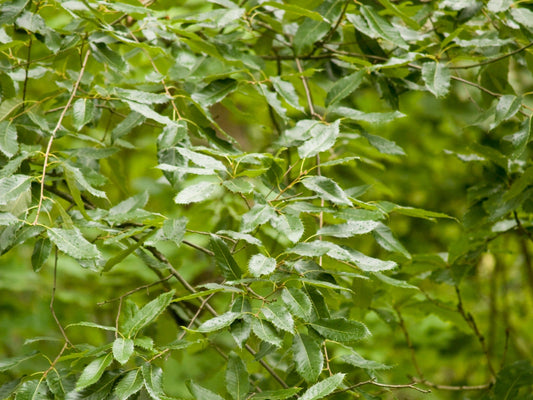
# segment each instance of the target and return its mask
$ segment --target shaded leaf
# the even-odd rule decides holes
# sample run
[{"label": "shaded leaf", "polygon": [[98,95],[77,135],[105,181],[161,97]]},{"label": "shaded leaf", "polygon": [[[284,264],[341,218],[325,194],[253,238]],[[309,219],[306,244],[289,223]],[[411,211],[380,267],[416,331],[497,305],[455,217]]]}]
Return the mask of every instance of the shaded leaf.
[{"label": "shaded leaf", "polygon": [[267,320],[271,322],[275,326],[279,329],[293,334],[294,326],[294,321],[292,316],[281,302],[277,301],[277,302],[268,303],[261,308],[261,311]]},{"label": "shaded leaf", "polygon": [[113,355],[110,353],[94,360],[85,367],[80,376],[76,384],[76,390],[79,391],[97,382],[100,378],[104,372],[107,367],[112,363],[113,359]]},{"label": "shaded leaf", "polygon": [[151,323],[162,313],[163,313],[171,302],[174,294],[174,290],[162,294],[142,307],[142,308],[135,312],[133,316],[125,321],[121,330],[128,338],[135,336],[140,330]]},{"label": "shaded leaf", "polygon": [[293,338],[293,344],[292,349],[296,366],[296,370],[300,376],[305,379],[307,383],[312,383],[316,382],[322,370],[324,360],[320,342],[310,336],[302,334],[296,334]]},{"label": "shaded leaf", "polygon": [[282,292],[281,298],[292,314],[304,320],[304,321],[308,321],[310,318],[312,310],[312,303],[309,297],[303,290],[295,288],[285,287]]},{"label": "shaded leaf", "polygon": [[228,361],[227,361],[225,377],[226,384],[226,388],[231,397],[236,400],[241,400],[246,399],[249,391],[249,379],[245,364],[235,352],[230,352]]},{"label": "shaded leaf", "polygon": [[397,30],[385,19],[380,16],[372,6],[361,6],[360,9],[361,14],[364,18],[372,34],[370,37],[375,38],[381,38],[391,42],[400,47],[406,49],[409,47]]},{"label": "shaded leaf", "polygon": [[331,106],[338,102],[347,97],[352,93],[359,87],[362,82],[366,72],[365,70],[360,70],[352,74],[344,77],[336,81],[334,85],[330,89],[327,94],[326,101],[326,106]]},{"label": "shaded leaf", "polygon": [[187,386],[190,392],[194,397],[194,399],[201,400],[224,400],[222,397],[215,393],[207,389],[202,387],[190,380],[187,381]]},{"label": "shaded leaf", "polygon": [[227,245],[222,239],[215,235],[211,234],[210,243],[214,253],[216,262],[218,266],[221,270],[223,275],[226,279],[235,280],[239,279],[243,275],[240,268],[231,254]]},{"label": "shaded leaf", "polygon": [[295,396],[302,388],[296,387],[291,387],[293,388],[286,389],[267,391],[260,392],[253,395],[252,399],[263,400],[282,400],[290,398]]},{"label": "shaded leaf", "polygon": [[136,369],[126,373],[120,380],[114,389],[114,395],[120,400],[124,400],[128,398],[138,392],[143,386],[144,381],[143,380],[142,374],[140,369]]},{"label": "shaded leaf", "polygon": [[336,389],[341,384],[343,380],[345,375],[340,372],[321,381],[307,389],[305,393],[300,397],[300,400],[316,400],[324,398]]},{"label": "shaded leaf", "polygon": [[342,342],[349,342],[363,339],[370,334],[365,325],[360,322],[346,319],[344,318],[331,318],[327,319],[319,319],[308,324],[323,337],[330,340]]},{"label": "shaded leaf", "polygon": [[282,344],[282,339],[278,335],[277,331],[270,322],[256,318],[252,318],[252,330],[258,338],[279,348]]},{"label": "shaded leaf", "polygon": [[5,359],[0,360],[0,372],[4,372],[12,368],[22,362],[32,358],[38,354],[38,353],[39,352],[35,351],[30,352],[30,353]]},{"label": "shaded leaf", "polygon": [[7,121],[2,121],[0,124],[0,150],[7,158],[11,158],[18,152],[17,131],[15,125]]},{"label": "shaded leaf", "polygon": [[47,238],[40,238],[36,241],[31,258],[32,267],[34,271],[38,272],[42,267],[45,262],[49,256],[51,252],[52,246],[50,240]]},{"label": "shaded leaf", "polygon": [[405,258],[411,259],[411,255],[393,234],[391,230],[385,225],[380,222],[374,230],[373,229],[373,234],[378,244],[386,250],[402,254]]}]

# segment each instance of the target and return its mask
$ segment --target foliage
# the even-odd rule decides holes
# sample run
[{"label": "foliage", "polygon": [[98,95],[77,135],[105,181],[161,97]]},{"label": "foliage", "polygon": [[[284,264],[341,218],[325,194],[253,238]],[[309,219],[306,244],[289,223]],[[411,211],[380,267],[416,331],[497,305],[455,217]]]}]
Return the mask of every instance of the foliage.
[{"label": "foliage", "polygon": [[0,219],[2,360],[0,398],[181,399],[339,399],[436,398],[530,399],[533,370],[531,364],[533,269],[531,258],[533,169],[530,159],[533,11],[529,2],[463,0],[459,1],[235,0],[186,1],[10,0],[0,4]]}]

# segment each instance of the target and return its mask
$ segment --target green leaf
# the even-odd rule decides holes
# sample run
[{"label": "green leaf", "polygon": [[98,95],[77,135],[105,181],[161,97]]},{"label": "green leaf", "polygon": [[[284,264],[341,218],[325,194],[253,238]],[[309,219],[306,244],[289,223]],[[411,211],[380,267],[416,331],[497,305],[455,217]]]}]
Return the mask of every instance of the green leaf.
[{"label": "green leaf", "polygon": [[499,98],[496,108],[494,116],[494,123],[490,124],[490,129],[493,129],[497,126],[502,122],[507,120],[511,118],[520,110],[522,103],[522,98],[517,96],[511,95],[504,95]]},{"label": "green leaf", "polygon": [[312,309],[312,303],[309,297],[303,290],[295,288],[289,287],[290,288],[285,287],[282,292],[281,297],[283,301],[293,315],[306,321],[310,320]]},{"label": "green leaf", "polygon": [[15,125],[7,121],[2,121],[0,124],[0,150],[7,158],[11,158],[18,152],[19,146],[17,140],[17,131]]},{"label": "green leaf", "polygon": [[225,400],[222,397],[209,390],[202,387],[190,380],[187,381],[187,386],[190,392],[194,397],[195,400]]},{"label": "green leaf", "polygon": [[225,377],[226,385],[226,389],[230,395],[235,400],[241,400],[246,399],[249,391],[249,377],[244,363],[241,359],[235,352],[230,352],[227,363]]},{"label": "green leaf", "polygon": [[31,258],[31,263],[34,271],[37,272],[41,269],[43,265],[49,256],[51,252],[52,246],[50,240],[47,238],[40,238],[36,241]]},{"label": "green leaf", "polygon": [[308,189],[318,194],[321,199],[327,200],[339,205],[351,205],[352,203],[342,189],[338,185],[337,183],[330,179],[326,177],[320,176],[310,176],[305,178],[301,181],[304,186]]},{"label": "green leaf", "polygon": [[119,97],[139,103],[150,105],[153,104],[164,104],[170,101],[170,98],[166,95],[157,93],[153,93],[139,90],[135,90],[120,88],[114,88],[115,92],[117,93]]},{"label": "green leaf", "polygon": [[411,259],[411,255],[393,234],[391,230],[385,225],[381,223],[379,223],[373,231],[373,234],[378,244],[386,250],[402,254],[405,258]]},{"label": "green leaf", "polygon": [[347,238],[352,236],[357,235],[368,233],[374,230],[380,223],[376,221],[349,221],[344,224],[338,224],[334,225],[326,226],[318,230],[316,234],[323,236],[332,236],[340,238]]},{"label": "green leaf", "polygon": [[386,261],[367,256],[360,252],[347,247],[343,247],[331,244],[330,249],[327,253],[328,256],[335,259],[355,264],[360,269],[367,272],[374,272],[388,270],[396,268],[397,264],[392,261]]},{"label": "green leaf", "polygon": [[134,349],[134,343],[132,339],[117,338],[113,343],[112,351],[114,357],[119,363],[124,364],[127,362],[133,353]]},{"label": "green leaf", "polygon": [[261,4],[263,6],[268,6],[287,11],[288,12],[300,16],[304,16],[316,21],[324,21],[324,17],[320,13],[306,9],[297,5],[280,3],[273,1],[267,1]]},{"label": "green leaf", "polygon": [[339,386],[340,386],[344,378],[345,374],[338,373],[321,381],[307,389],[305,393],[300,397],[300,400],[316,400],[324,398],[332,392]]},{"label": "green leaf", "polygon": [[287,214],[285,213],[272,218],[270,222],[273,227],[280,232],[281,232],[293,243],[297,243],[303,235],[305,229],[303,224],[301,220],[297,215],[293,214]]},{"label": "green leaf", "polygon": [[223,163],[219,161],[214,158],[201,153],[195,152],[189,149],[181,147],[176,147],[176,149],[182,156],[200,166],[206,168],[211,169],[217,171],[227,171]]},{"label": "green leaf", "polygon": [[347,363],[355,367],[373,371],[380,370],[386,370],[391,369],[391,366],[386,365],[372,360],[367,360],[351,349],[349,349],[350,353],[341,356],[342,360]]},{"label": "green leaf", "polygon": [[[86,176],[82,170],[68,162],[63,163],[63,168],[71,173],[75,180],[77,184],[94,196],[101,198],[107,198],[106,193],[102,191],[95,189],[88,181]],[[88,172],[88,169],[83,171]]]},{"label": "green leaf", "polygon": [[227,189],[234,193],[239,193],[248,194],[252,192],[253,190],[253,185],[243,178],[235,178],[237,179],[228,180],[224,181],[223,184]]},{"label": "green leaf", "polygon": [[521,361],[517,361],[504,367],[498,374],[496,378],[496,382],[494,388],[494,394],[497,399],[506,399],[510,400],[516,398],[521,388],[529,388],[528,392],[531,393],[533,378],[533,367],[529,361],[523,360]]},{"label": "green leaf", "polygon": [[254,394],[252,398],[258,400],[282,400],[290,398],[295,396],[301,389],[300,387],[291,387],[293,388],[286,389],[267,391],[259,392]]},{"label": "green leaf", "polygon": [[324,360],[320,341],[318,341],[310,336],[297,333],[293,338],[293,344],[292,349],[296,366],[296,370],[301,377],[305,379],[307,383],[312,383],[316,382],[322,370]]},{"label": "green leaf", "polygon": [[347,97],[355,91],[359,87],[363,80],[366,74],[366,70],[360,70],[352,74],[344,77],[336,81],[334,85],[330,89],[327,94],[326,101],[326,106],[329,107],[333,105],[339,101]]},{"label": "green leaf", "polygon": [[299,27],[294,36],[293,41],[294,49],[297,55],[303,55],[311,50],[313,44],[325,36],[334,25],[334,21],[338,18],[342,10],[343,2],[342,0],[327,0],[322,2],[315,11],[323,17],[324,21],[318,21],[314,19],[306,19]]},{"label": "green leaf", "polygon": [[48,398],[48,394],[46,390],[46,384],[41,380],[30,380],[23,383],[17,390],[15,400],[27,400],[44,399]]},{"label": "green leaf", "polygon": [[134,101],[124,100],[125,103],[130,107],[131,111],[135,112],[147,118],[155,121],[160,123],[164,125],[173,125],[176,123],[166,116],[164,116],[155,111],[147,105],[145,104],[138,103]]},{"label": "green leaf", "polygon": [[26,6],[29,2],[29,0],[14,0],[16,1],[7,2],[3,3],[1,7],[0,20],[0,26],[3,26],[5,24],[10,24],[14,22],[16,17],[24,10]]},{"label": "green leaf", "polygon": [[277,332],[273,325],[270,322],[256,318],[252,318],[252,330],[256,336],[260,339],[277,347],[280,348],[282,344],[282,339],[279,337]]},{"label": "green leaf", "polygon": [[231,324],[230,332],[239,348],[242,348],[248,339],[250,335],[251,331],[251,325],[248,319],[243,319],[235,321]]},{"label": "green leaf", "polygon": [[266,223],[277,215],[274,210],[269,204],[257,204],[252,207],[252,209],[242,216],[240,232],[247,233],[252,231],[258,226]]},{"label": "green leaf", "polygon": [[[65,398],[65,381],[64,383],[60,374],[56,369],[51,369],[46,376],[46,382],[48,387],[53,394],[58,398]],[[0,398],[2,398],[1,396],[0,394]]]},{"label": "green leaf", "polygon": [[174,294],[174,290],[162,294],[145,305],[139,310],[129,319],[125,321],[121,330],[128,338],[132,338],[143,328],[151,323],[162,313],[163,313],[171,302]]},{"label": "green leaf", "polygon": [[125,400],[139,391],[143,386],[144,381],[143,380],[142,374],[140,369],[136,369],[126,373],[120,380],[116,386],[113,393],[120,400]]},{"label": "green leaf", "polygon": [[319,123],[314,125],[309,131],[310,138],[304,141],[302,145],[298,147],[298,155],[303,159],[313,157],[321,152],[329,150],[334,145],[339,133],[340,120],[336,120],[334,123],[327,125]]},{"label": "green leaf", "polygon": [[100,259],[102,256],[100,252],[96,246],[85,239],[78,228],[67,229],[55,228],[50,228],[48,231],[48,236],[52,242],[56,245],[59,250],[72,257],[79,260],[93,260]]},{"label": "green leaf", "polygon": [[362,5],[360,9],[361,14],[364,18],[370,30],[373,34],[369,36],[373,38],[381,38],[391,42],[401,48],[406,49],[409,47],[396,28],[391,25],[388,21],[380,16],[373,7]]},{"label": "green leaf", "polygon": [[273,258],[264,256],[263,254],[256,254],[251,257],[248,268],[251,274],[255,277],[259,277],[263,275],[267,275],[275,271],[276,265],[276,260]]},{"label": "green leaf", "polygon": [[531,29],[533,29],[533,11],[523,7],[519,7],[521,8],[511,8],[510,12],[515,21],[516,21],[525,27]]},{"label": "green leaf", "polygon": [[[124,136],[131,132],[132,129],[138,126],[144,122],[145,118],[144,116],[136,112],[131,112],[114,128],[111,134],[112,142],[114,142]],[[165,134],[165,129],[164,131],[161,135]],[[158,137],[158,144],[160,141]]]},{"label": "green leaf", "polygon": [[94,107],[94,103],[91,99],[84,98],[76,100],[72,107],[74,128],[78,131],[84,126],[91,121],[93,117]]},{"label": "green leaf", "polygon": [[126,69],[126,64],[122,57],[116,52],[112,50],[104,43],[97,43],[89,42],[90,46],[93,52],[92,54],[96,60],[100,62],[108,65],[112,68],[120,72]]},{"label": "green leaf", "polygon": [[450,71],[444,64],[431,61],[432,62],[427,62],[422,65],[422,77],[428,90],[438,98],[443,97],[447,95],[450,87]]},{"label": "green leaf", "polygon": [[384,138],[380,136],[374,135],[368,133],[364,133],[363,136],[366,137],[370,144],[374,147],[380,152],[384,154],[399,155],[405,155],[404,150],[394,142]]},{"label": "green leaf", "polygon": [[207,107],[219,102],[223,99],[229,94],[236,90],[238,85],[234,79],[221,79],[213,82],[199,92],[192,94],[191,98],[195,101],[200,104],[204,107]]},{"label": "green leaf", "polygon": [[17,217],[16,218],[13,214],[6,212],[1,212],[0,215],[0,226],[8,226],[16,223],[19,221]]},{"label": "green leaf", "polygon": [[202,323],[196,330],[196,331],[205,333],[217,331],[227,327],[231,325],[236,319],[241,317],[243,313],[237,312],[227,312]]},{"label": "green leaf", "polygon": [[142,373],[144,381],[144,385],[151,398],[155,400],[165,400],[168,398],[165,394],[163,389],[163,385],[162,378],[163,372],[161,368],[152,364],[147,362],[143,364],[142,369]]},{"label": "green leaf", "polygon": [[330,318],[328,319],[320,319],[309,324],[312,328],[322,336],[327,339],[340,342],[348,342],[360,340],[364,338],[370,334],[365,325],[360,322],[346,319],[344,318]]},{"label": "green leaf", "polygon": [[277,300],[277,302],[268,303],[261,308],[262,313],[266,319],[279,329],[293,334],[294,328],[294,321],[292,316],[281,302]]},{"label": "green leaf", "polygon": [[215,259],[218,267],[221,269],[222,273],[226,279],[234,280],[238,280],[242,276],[242,272],[240,268],[236,262],[231,254],[227,245],[222,239],[215,235],[211,234],[210,244],[215,256]]},{"label": "green leaf", "polygon": [[500,12],[505,11],[509,9],[513,3],[513,0],[489,0],[487,7],[488,7],[489,11],[494,12]]},{"label": "green leaf", "polygon": [[29,352],[31,353],[0,360],[0,372],[4,372],[8,370],[9,370],[17,365],[22,362],[32,358],[38,354],[38,352],[36,351]]},{"label": "green leaf", "polygon": [[143,237],[136,241],[128,247],[114,256],[109,258],[106,262],[102,270],[104,272],[108,271],[128,257],[129,255],[133,253],[143,245],[147,239],[154,235],[158,231],[153,230],[144,235]]},{"label": "green leaf", "polygon": [[332,114],[339,117],[348,119],[356,121],[362,121],[374,124],[381,124],[389,122],[395,119],[406,117],[406,115],[398,111],[388,112],[379,112],[369,113],[363,112],[359,110],[347,107],[334,107],[328,110]]},{"label": "green leaf", "polygon": [[[275,76],[270,78],[270,82],[271,81],[277,93],[291,106],[297,110],[303,112],[306,110],[302,107],[299,102],[299,97],[293,85],[289,82],[283,80],[279,77]],[[290,7],[292,5],[287,5]],[[323,18],[320,16],[321,20]],[[263,3],[264,6],[266,3]],[[279,5],[279,3],[275,3]]]},{"label": "green leaf", "polygon": [[113,359],[113,355],[110,353],[94,360],[85,367],[76,383],[76,390],[79,391],[91,385],[96,383],[100,378],[104,372],[107,367],[112,363]]},{"label": "green leaf", "polygon": [[0,178],[0,206],[4,206],[9,202],[17,198],[24,192],[30,188],[32,178],[30,176],[22,175],[15,174],[7,177]]},{"label": "green leaf", "polygon": [[503,196],[503,200],[507,201],[521,194],[527,187],[533,183],[533,165],[524,171],[524,172],[519,178],[514,181],[508,190]]},{"label": "green leaf", "polygon": [[212,197],[217,191],[219,184],[214,182],[199,182],[199,183],[191,185],[182,190],[174,199],[175,202],[179,204],[188,204],[193,203],[200,202]]},{"label": "green leaf", "polygon": [[518,132],[505,136],[501,139],[510,143],[513,149],[513,150],[510,156],[512,159],[516,159],[520,157],[524,152],[531,136],[531,132],[533,131],[533,118],[530,117],[529,119],[524,121],[521,126]]}]

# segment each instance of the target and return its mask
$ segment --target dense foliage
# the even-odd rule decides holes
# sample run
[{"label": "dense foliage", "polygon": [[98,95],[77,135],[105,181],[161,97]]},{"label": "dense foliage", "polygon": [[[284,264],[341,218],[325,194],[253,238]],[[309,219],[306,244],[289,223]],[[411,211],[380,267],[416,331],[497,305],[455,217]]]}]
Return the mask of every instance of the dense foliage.
[{"label": "dense foliage", "polygon": [[15,0],[0,3],[0,332],[0,398],[29,399],[321,399],[531,399],[533,342],[533,165],[530,154],[533,77],[533,8],[530,2],[462,0],[421,1],[387,0],[193,0],[189,1]]}]

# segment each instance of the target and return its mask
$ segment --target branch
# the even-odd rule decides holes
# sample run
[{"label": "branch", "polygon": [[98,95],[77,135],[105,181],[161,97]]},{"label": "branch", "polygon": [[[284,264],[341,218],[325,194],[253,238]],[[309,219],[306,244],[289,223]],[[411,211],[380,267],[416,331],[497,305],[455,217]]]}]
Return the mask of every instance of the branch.
[{"label": "branch", "polygon": [[413,380],[417,383],[423,384],[430,387],[441,390],[458,391],[462,391],[466,390],[470,391],[481,390],[485,390],[491,388],[493,384],[492,382],[486,383],[487,384],[469,386],[465,385],[452,386],[450,385],[442,385],[431,382],[424,379],[419,379],[413,376]]},{"label": "branch", "polygon": [[413,389],[420,392],[425,393],[431,393],[431,391],[420,388],[414,385],[418,383],[424,383],[422,382],[414,382],[407,384],[387,384],[376,382],[374,378],[370,380],[364,381],[350,386],[347,388],[337,392],[340,393],[352,390],[355,388],[366,385],[372,385],[380,387],[388,388],[393,389]]},{"label": "branch", "polygon": [[67,111],[69,108],[76,93],[84,73],[90,54],[90,50],[87,50],[85,57],[83,61],[78,78],[73,86],[72,92],[69,98],[65,107],[62,112],[54,129],[51,134],[46,150],[44,159],[43,168],[41,179],[40,194],[37,211],[33,225],[37,224],[41,209],[44,196],[44,187],[46,174],[46,170],[51,149],[52,144],[54,139],[57,132],[60,128]]},{"label": "branch", "polygon": [[493,63],[512,56],[525,50],[533,46],[533,42],[521,47],[520,48],[508,53],[499,56],[494,58],[483,61],[478,63],[461,66],[451,66],[448,68],[453,69],[468,69],[486,65]]},{"label": "branch", "polygon": [[56,288],[57,286],[57,274],[58,254],[58,250],[56,246],[55,253],[54,267],[53,278],[53,283],[52,294],[50,303],[49,307],[53,317],[65,341],[65,344],[72,346],[72,344],[68,338],[65,331],[60,322],[55,312],[54,305]]}]

